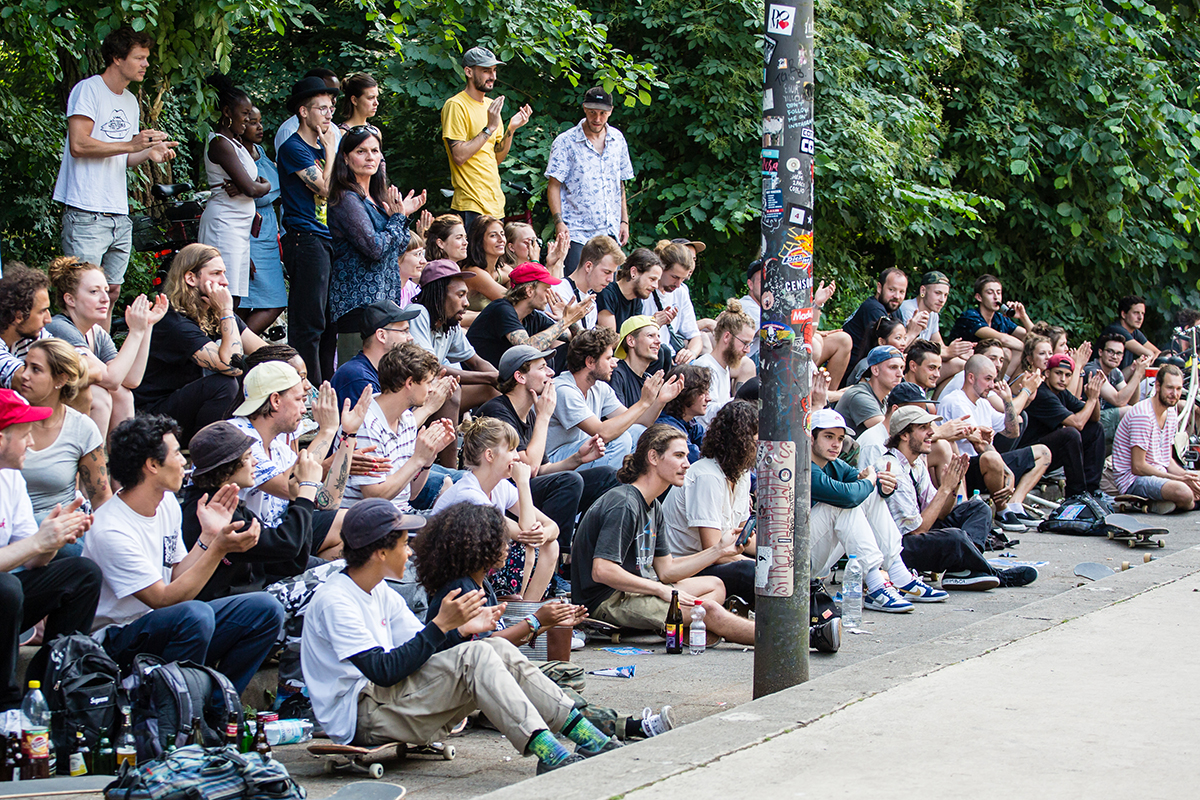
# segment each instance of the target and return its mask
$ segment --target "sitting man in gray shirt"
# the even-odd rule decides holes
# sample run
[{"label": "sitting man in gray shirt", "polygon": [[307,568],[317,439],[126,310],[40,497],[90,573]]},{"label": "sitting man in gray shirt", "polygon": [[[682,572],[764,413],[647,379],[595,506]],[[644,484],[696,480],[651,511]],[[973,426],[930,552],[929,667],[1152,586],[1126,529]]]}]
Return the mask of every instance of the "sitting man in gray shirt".
[{"label": "sitting man in gray shirt", "polygon": [[867,370],[862,381],[844,392],[835,409],[848,423],[856,437],[872,426],[882,421],[886,411],[884,403],[890,391],[903,380],[904,356],[899,350],[889,345],[881,345],[870,350],[867,356]]}]

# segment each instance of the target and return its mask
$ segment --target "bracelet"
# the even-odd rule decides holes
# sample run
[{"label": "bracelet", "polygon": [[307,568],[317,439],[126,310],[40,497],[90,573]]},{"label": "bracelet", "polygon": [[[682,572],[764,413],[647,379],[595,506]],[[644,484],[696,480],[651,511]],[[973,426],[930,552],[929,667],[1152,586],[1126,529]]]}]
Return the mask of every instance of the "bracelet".
[{"label": "bracelet", "polygon": [[319,490],[323,488],[323,484],[313,481],[300,481],[300,487],[312,487]]},{"label": "bracelet", "polygon": [[1028,387],[1022,387],[1021,392],[1022,393],[1027,393],[1031,395],[1032,395],[1032,393],[1029,389]]},{"label": "bracelet", "polygon": [[226,316],[220,317],[219,321],[223,321],[229,319],[235,319],[234,315],[230,315]]},{"label": "bracelet", "polygon": [[524,621],[529,624],[532,629],[534,637],[538,634],[541,628],[541,624],[536,615],[532,613],[524,617]]},{"label": "bracelet", "polygon": [[627,225],[629,224],[629,220],[627,219],[622,219],[620,224],[624,224]]},{"label": "bracelet", "polygon": [[196,543],[199,548],[203,551],[208,551],[209,547],[202,542],[198,539]]},{"label": "bracelet", "polygon": [[357,439],[357,433],[348,433],[344,431],[340,433],[340,438],[342,443],[349,439]]}]

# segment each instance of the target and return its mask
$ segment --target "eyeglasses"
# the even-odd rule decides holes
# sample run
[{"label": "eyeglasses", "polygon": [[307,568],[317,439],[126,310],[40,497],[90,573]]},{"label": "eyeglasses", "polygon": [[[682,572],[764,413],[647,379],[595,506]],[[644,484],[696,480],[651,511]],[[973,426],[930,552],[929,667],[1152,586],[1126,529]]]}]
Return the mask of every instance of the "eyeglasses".
[{"label": "eyeglasses", "polygon": [[382,330],[394,332],[409,333],[410,329],[409,328],[401,329],[389,327],[383,327]]},{"label": "eyeglasses", "polygon": [[314,106],[310,107],[310,110],[315,113],[332,116],[335,107],[331,105],[329,106]]},{"label": "eyeglasses", "polygon": [[741,345],[743,350],[749,350],[752,346],[754,342],[753,336],[749,340],[745,340],[733,334],[733,338]]},{"label": "eyeglasses", "polygon": [[1122,350],[1116,350],[1107,348],[1103,348],[1102,352],[1109,355],[1118,356],[1122,356],[1125,352]]}]

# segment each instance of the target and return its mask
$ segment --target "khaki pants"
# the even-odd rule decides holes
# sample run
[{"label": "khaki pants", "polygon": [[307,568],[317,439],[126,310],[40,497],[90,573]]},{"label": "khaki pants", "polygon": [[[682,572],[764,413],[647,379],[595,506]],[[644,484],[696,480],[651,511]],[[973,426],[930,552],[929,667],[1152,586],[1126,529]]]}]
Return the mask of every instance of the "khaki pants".
[{"label": "khaki pants", "polygon": [[522,754],[533,733],[545,729],[558,733],[573,708],[573,702],[511,643],[497,636],[468,642],[434,655],[416,672],[389,688],[369,683],[359,695],[357,726],[353,744],[370,747],[396,741],[422,745],[446,737],[451,727],[479,708]]},{"label": "khaki pants", "polygon": [[618,591],[601,603],[592,616],[597,620],[615,625],[622,628],[650,631],[663,635],[665,631],[665,620],[670,604],[658,597],[647,595],[628,593]]}]

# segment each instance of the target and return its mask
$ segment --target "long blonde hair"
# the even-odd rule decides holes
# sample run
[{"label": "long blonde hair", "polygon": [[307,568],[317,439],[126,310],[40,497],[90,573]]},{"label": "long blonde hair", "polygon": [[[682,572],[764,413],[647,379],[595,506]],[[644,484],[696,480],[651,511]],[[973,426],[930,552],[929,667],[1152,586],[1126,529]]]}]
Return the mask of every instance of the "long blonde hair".
[{"label": "long blonde hair", "polygon": [[204,244],[194,243],[186,246],[177,253],[172,263],[165,285],[165,293],[173,308],[179,313],[196,322],[203,331],[210,336],[216,336],[220,326],[219,315],[202,296],[199,286],[189,286],[183,277],[189,273],[197,273],[214,259],[222,257],[218,249]]}]

